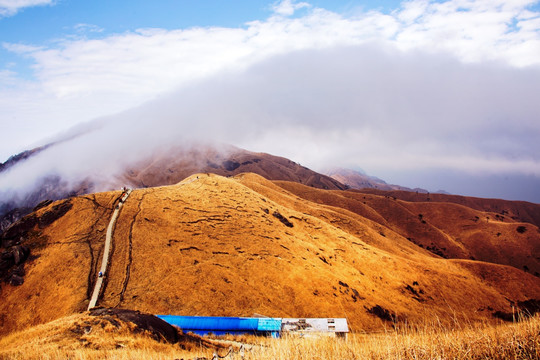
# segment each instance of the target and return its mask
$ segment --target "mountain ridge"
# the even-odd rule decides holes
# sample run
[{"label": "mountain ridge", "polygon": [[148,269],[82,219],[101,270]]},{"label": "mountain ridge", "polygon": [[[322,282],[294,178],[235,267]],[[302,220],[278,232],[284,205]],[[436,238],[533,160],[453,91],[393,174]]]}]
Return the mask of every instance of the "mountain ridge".
[{"label": "mountain ridge", "polygon": [[[229,178],[202,172],[173,185],[134,190],[124,205],[117,220],[110,266],[106,275],[106,286],[97,305],[166,314],[224,316],[249,316],[256,313],[272,316],[307,317],[347,317],[353,330],[377,330],[402,320],[411,323],[433,320],[452,322],[456,316],[471,321],[497,321],[496,314],[510,314],[513,307],[540,298],[540,279],[518,267],[456,257],[449,247],[445,251],[446,258],[431,249],[407,238],[404,230],[428,234],[443,229],[437,217],[430,218],[426,211],[426,225],[417,216],[418,206],[437,206],[432,203],[411,203],[379,195],[364,194],[354,190],[323,190],[292,182],[268,180],[256,174],[244,173]],[[114,191],[80,196],[46,205],[23,219],[3,235],[4,251],[20,246],[30,249],[30,254],[18,265],[14,263],[8,272],[18,267],[24,281],[20,285],[2,284],[0,291],[0,331],[4,333],[45,322],[86,309],[101,257],[106,226],[121,192]],[[503,224],[487,222],[477,229],[488,235],[504,226],[510,226],[507,236],[517,240],[521,234],[513,230],[521,224],[509,218]],[[540,243],[538,227],[526,223],[526,234],[535,247]],[[459,211],[449,213],[457,227],[470,222],[469,216],[460,220]],[[400,227],[401,213],[408,209],[410,220]],[[463,241],[463,246],[470,251],[478,248],[478,243]],[[483,214],[471,208],[471,214]]]},{"label": "mountain ridge", "polygon": [[[264,153],[255,153],[232,146],[214,146],[207,145],[199,147],[191,146],[180,146],[155,151],[132,163],[123,165],[118,170],[116,175],[106,174],[99,174],[78,179],[63,178],[60,173],[41,177],[33,189],[13,199],[0,199],[0,232],[6,230],[8,226],[28,213],[42,201],[63,199],[68,197],[87,194],[97,191],[109,191],[123,187],[144,188],[174,184],[196,173],[213,173],[224,176],[232,176],[242,172],[254,172],[272,180],[285,180],[301,182],[310,186],[328,189],[346,189],[346,186],[328,176],[318,173],[285,158]],[[13,156],[0,167],[0,174],[56,145],[53,143]]]},{"label": "mountain ridge", "polygon": [[327,169],[323,173],[344,184],[354,189],[360,189],[370,188],[389,191],[393,190],[412,191],[424,193],[428,193],[426,189],[416,188],[412,189],[404,186],[389,184],[383,180],[377,177],[368,175],[360,171],[344,168],[337,168]]}]

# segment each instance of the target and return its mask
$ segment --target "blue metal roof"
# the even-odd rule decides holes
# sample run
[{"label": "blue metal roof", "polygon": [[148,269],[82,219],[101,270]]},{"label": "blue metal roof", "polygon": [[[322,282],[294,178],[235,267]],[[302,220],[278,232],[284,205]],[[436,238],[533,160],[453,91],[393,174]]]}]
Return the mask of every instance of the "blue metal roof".
[{"label": "blue metal roof", "polygon": [[281,331],[282,319],[278,318],[258,318],[258,331]]},{"label": "blue metal roof", "polygon": [[197,333],[206,333],[211,332],[216,334],[220,333],[257,332],[273,332],[281,330],[281,319],[263,318],[228,317],[214,317],[192,316],[158,315],[156,316],[172,325],[176,326],[187,332],[191,331]]},{"label": "blue metal roof", "polygon": [[207,335],[211,333],[216,335],[233,334],[261,334],[270,335],[277,338],[282,331],[290,332],[292,331],[307,332],[330,332],[342,334],[349,332],[346,318],[258,318],[236,317],[215,317],[193,316],[161,315],[155,315],[172,325],[177,326],[185,332],[191,332],[201,335]]}]

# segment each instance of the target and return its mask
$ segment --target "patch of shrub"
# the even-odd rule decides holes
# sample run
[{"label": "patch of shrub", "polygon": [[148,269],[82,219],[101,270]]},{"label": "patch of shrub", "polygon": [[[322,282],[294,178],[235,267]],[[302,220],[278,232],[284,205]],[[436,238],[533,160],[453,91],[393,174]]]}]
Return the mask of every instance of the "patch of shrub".
[{"label": "patch of shrub", "polygon": [[293,228],[292,227],[294,226],[287,218],[282,215],[277,211],[274,211],[274,213],[272,215],[282,222],[285,226]]},{"label": "patch of shrub", "polygon": [[378,317],[382,320],[387,321],[393,322],[397,322],[398,318],[396,315],[391,313],[386,309],[379,305],[377,305],[369,309],[367,309],[368,313],[369,313]]}]

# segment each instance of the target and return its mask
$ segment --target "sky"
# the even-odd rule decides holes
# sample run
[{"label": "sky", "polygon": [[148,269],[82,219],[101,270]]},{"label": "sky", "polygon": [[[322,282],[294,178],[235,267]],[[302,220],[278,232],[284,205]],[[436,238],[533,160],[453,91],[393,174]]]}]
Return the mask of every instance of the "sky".
[{"label": "sky", "polygon": [[94,129],[91,134],[40,155],[36,160],[0,176],[0,193],[18,191],[36,180],[37,174],[53,171],[78,178],[90,172],[99,177],[139,154],[194,138],[230,143],[253,151],[262,151],[289,158],[317,171],[336,166],[352,168],[400,185],[474,196],[540,201],[540,2],[531,0],[294,1],[290,0],[272,1],[166,0],[160,1],[0,0],[0,162],[24,150],[66,137],[84,128]]}]

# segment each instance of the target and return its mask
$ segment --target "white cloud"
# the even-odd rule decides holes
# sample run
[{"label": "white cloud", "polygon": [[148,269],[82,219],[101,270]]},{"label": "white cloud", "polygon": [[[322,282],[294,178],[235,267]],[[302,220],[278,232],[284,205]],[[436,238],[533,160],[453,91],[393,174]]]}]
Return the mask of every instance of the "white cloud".
[{"label": "white cloud", "polygon": [[[529,11],[528,7],[538,2],[534,0],[518,0],[514,1],[498,0],[454,0],[442,2],[430,2],[423,0],[415,0],[404,3],[403,10],[394,13],[402,22],[402,29],[397,36],[395,45],[404,50],[417,49],[429,49],[433,52],[446,52],[468,62],[495,61],[504,61],[513,66],[520,66],[539,65],[540,61],[539,35],[540,27],[538,23],[540,13]],[[516,29],[512,26],[517,20]]]},{"label": "white cloud", "polygon": [[104,29],[98,26],[93,24],[79,23],[74,26],[74,29],[79,33],[101,33],[105,30]]},{"label": "white cloud", "polygon": [[17,82],[16,73],[10,70],[0,70],[0,83],[4,84],[4,86],[17,84]]},{"label": "white cloud", "polygon": [[0,17],[5,16],[11,16],[15,14],[20,10],[27,7],[39,6],[46,5],[50,5],[54,4],[54,0],[0,0]]},{"label": "white cloud", "polygon": [[[93,40],[82,39],[66,40],[48,48],[23,44],[3,44],[8,50],[31,57],[36,63],[35,68],[38,79],[46,91],[61,98],[83,96],[103,91],[114,91],[120,94],[136,95],[134,100],[148,99],[158,94],[225,70],[240,69],[270,56],[296,50],[378,42],[407,51],[414,50],[448,54],[466,62],[501,61],[513,66],[540,65],[540,14],[526,8],[535,1],[454,0],[441,3],[431,3],[425,0],[404,2],[403,7],[388,15],[373,11],[349,17],[317,8],[312,9],[300,18],[271,17],[264,21],[254,21],[241,28],[196,28],[181,30],[141,29],[134,32],[113,35]],[[274,5],[276,9],[295,9],[309,5],[285,0]],[[96,31],[101,30],[81,23],[81,29]],[[111,108],[115,112],[121,109]]]},{"label": "white cloud", "polygon": [[312,6],[309,3],[305,2],[299,2],[299,3],[293,0],[282,0],[280,1],[275,3],[272,7],[273,11],[277,14],[284,16],[289,16],[293,15],[295,11],[304,8],[308,8]]},{"label": "white cloud", "polygon": [[23,56],[27,55],[31,55],[44,49],[43,47],[24,44],[21,44],[4,42],[3,41],[2,46],[7,50]]},{"label": "white cloud", "polygon": [[416,1],[410,1],[402,3],[402,8],[394,12],[398,19],[405,24],[412,24],[420,18],[425,14],[428,8],[429,4],[429,0],[418,0]]},{"label": "white cloud", "polygon": [[[96,130],[46,151],[0,178],[0,192],[15,193],[15,188],[40,183],[36,177],[51,169],[74,181],[90,174],[107,187],[111,176],[142,154],[147,155],[159,148],[183,144],[194,139],[230,143],[256,151],[264,151],[288,157],[317,170],[330,164],[364,168],[368,173],[380,176],[389,170],[416,172],[437,169],[474,173],[511,174],[540,176],[540,124],[537,119],[540,108],[537,96],[540,91],[540,70],[536,68],[517,69],[501,64],[465,64],[449,57],[418,52],[405,52],[373,44],[364,44],[291,52],[271,57],[238,71],[219,74],[185,87],[137,108],[93,123]],[[422,186],[422,179],[418,177],[415,186]]]}]

